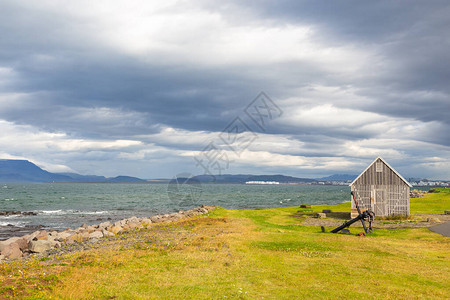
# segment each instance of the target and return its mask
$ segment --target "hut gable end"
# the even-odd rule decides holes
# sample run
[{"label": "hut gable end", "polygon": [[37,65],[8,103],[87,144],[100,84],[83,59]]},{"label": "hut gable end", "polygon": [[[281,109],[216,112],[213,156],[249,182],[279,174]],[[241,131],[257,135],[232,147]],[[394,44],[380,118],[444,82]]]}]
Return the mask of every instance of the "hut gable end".
[{"label": "hut gable end", "polygon": [[[371,209],[378,216],[399,215],[397,214],[409,215],[409,192],[411,185],[394,169],[385,161],[381,157],[377,157],[350,185],[352,190],[355,194],[361,209]],[[352,200],[352,215],[354,218],[357,214],[355,205]]]}]

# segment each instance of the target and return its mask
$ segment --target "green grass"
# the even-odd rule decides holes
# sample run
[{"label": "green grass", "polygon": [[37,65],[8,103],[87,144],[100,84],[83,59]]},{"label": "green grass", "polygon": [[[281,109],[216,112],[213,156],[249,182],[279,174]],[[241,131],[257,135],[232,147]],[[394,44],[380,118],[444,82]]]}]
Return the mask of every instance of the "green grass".
[{"label": "green grass", "polygon": [[411,214],[443,214],[445,210],[450,210],[450,188],[436,188],[435,190],[440,191],[437,193],[435,192],[426,194],[424,198],[410,198],[410,208]]},{"label": "green grass", "polygon": [[[98,248],[25,263],[0,264],[0,297],[40,299],[168,299],[302,299],[320,298],[327,299],[346,298],[384,299],[413,298],[447,299],[450,292],[448,281],[450,276],[449,239],[431,232],[427,228],[411,229],[376,229],[373,235],[365,237],[351,235],[324,233],[317,227],[302,226],[292,214],[302,210],[297,207],[274,209],[248,210],[230,210],[218,208],[207,216],[175,224],[152,226],[146,230],[128,233],[102,242],[102,246]],[[411,210],[415,213],[428,213],[441,210],[448,202],[448,194],[439,194],[441,198],[428,193],[425,198],[411,199]],[[334,212],[349,211],[350,203],[314,206],[310,209],[314,212],[330,209]]]}]

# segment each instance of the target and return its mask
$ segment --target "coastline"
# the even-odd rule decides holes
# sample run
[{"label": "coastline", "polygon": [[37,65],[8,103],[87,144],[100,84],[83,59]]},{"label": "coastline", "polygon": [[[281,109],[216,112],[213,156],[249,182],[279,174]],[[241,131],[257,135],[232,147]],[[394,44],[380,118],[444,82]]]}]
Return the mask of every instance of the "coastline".
[{"label": "coastline", "polygon": [[19,259],[23,257],[27,258],[47,252],[53,249],[57,249],[67,245],[86,242],[96,243],[100,239],[104,237],[111,237],[121,233],[136,229],[148,228],[151,224],[166,223],[170,223],[208,213],[214,209],[214,206],[209,206],[203,205],[192,209],[169,214],[157,215],[141,218],[135,216],[114,222],[107,221],[98,224],[90,225],[83,224],[82,226],[75,229],[67,229],[63,231],[57,231],[37,230],[25,235],[14,236],[0,242],[0,262],[5,261]]},{"label": "coastline", "polygon": [[[440,299],[448,296],[448,256],[449,238],[433,232],[427,228],[401,227],[415,222],[420,225],[430,226],[437,223],[432,220],[419,221],[425,215],[433,215],[437,218],[441,218],[450,201],[449,194],[426,194],[424,198],[411,199],[411,208],[414,218],[402,220],[384,220],[391,227],[375,227],[374,234],[360,237],[361,227],[351,225],[351,233],[334,234],[329,232],[335,227],[325,226],[325,233],[318,225],[308,226],[303,222],[326,209],[333,212],[324,219],[314,217],[314,221],[339,222],[332,213],[349,214],[350,202],[334,205],[314,205],[302,209],[297,206],[247,210],[216,208],[208,209],[208,213],[197,212],[192,216],[169,222],[153,222],[149,226],[137,227],[103,238],[61,244],[61,248],[55,248],[0,264],[0,298],[71,298],[76,299],[155,298],[171,297],[177,299],[246,298],[260,299],[303,298],[366,298],[368,293],[374,298],[385,298],[400,299],[411,297]],[[343,273],[339,278],[341,289],[335,289],[335,280],[329,280]],[[355,272],[355,263],[363,269],[370,268],[370,272]],[[365,285],[365,290],[355,289],[355,285]],[[89,229],[82,227],[79,232]]]}]

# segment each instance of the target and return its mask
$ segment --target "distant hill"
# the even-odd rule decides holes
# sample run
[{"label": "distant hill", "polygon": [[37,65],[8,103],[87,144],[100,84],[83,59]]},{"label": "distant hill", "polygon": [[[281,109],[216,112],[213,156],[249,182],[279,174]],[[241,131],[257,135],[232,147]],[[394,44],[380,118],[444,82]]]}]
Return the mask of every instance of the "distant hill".
[{"label": "distant hill", "polygon": [[16,160],[0,159],[0,182],[37,182],[70,181],[74,181],[71,177],[63,175],[51,173],[40,168],[34,164],[26,160]]},{"label": "distant hill", "polygon": [[319,178],[316,180],[323,181],[352,181],[357,178],[358,175],[340,174],[335,174],[330,176]]},{"label": "distant hill", "polygon": [[6,183],[19,182],[99,182],[122,183],[143,183],[148,181],[139,178],[127,176],[119,176],[112,178],[107,178],[103,176],[89,175],[82,175],[74,173],[52,173],[44,170],[27,160],[18,160],[0,159],[0,182]]},{"label": "distant hill", "polygon": [[148,181],[139,178],[127,176],[118,176],[116,177],[107,179],[106,182],[115,183],[145,183]]},{"label": "distant hill", "polygon": [[215,176],[207,175],[203,175],[195,176],[194,178],[202,183],[244,183],[248,181],[276,181],[282,183],[309,183],[316,182],[316,179],[303,178],[299,178],[290,176],[280,175],[253,175],[249,174],[245,175],[241,174],[235,175],[227,174],[222,175],[213,175]]},{"label": "distant hill", "polygon": [[82,181],[89,182],[103,182],[107,181],[107,178],[105,176],[89,175],[82,175],[75,173],[58,173],[58,174],[70,177],[71,178],[75,181],[84,182]]}]

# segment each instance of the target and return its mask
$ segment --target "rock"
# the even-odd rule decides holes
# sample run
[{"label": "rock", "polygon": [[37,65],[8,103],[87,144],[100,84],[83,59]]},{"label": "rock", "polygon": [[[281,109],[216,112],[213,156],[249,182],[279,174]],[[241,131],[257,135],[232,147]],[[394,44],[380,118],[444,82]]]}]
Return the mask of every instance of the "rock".
[{"label": "rock", "polygon": [[350,230],[345,228],[340,231],[340,232],[344,234],[351,234]]},{"label": "rock", "polygon": [[88,226],[87,231],[90,233],[94,232],[99,227],[93,226]]},{"label": "rock", "polygon": [[30,251],[36,253],[41,253],[51,249],[52,248],[52,244],[50,241],[44,240],[38,240],[36,241],[30,241],[29,246]]},{"label": "rock", "polygon": [[333,212],[329,209],[324,209],[323,208],[322,213],[330,213]]},{"label": "rock", "polygon": [[158,215],[150,217],[150,219],[153,223],[157,223],[157,221],[161,218],[159,217],[161,216]]},{"label": "rock", "polygon": [[138,223],[139,221],[139,219],[135,216],[133,216],[127,219],[127,224],[130,223]]},{"label": "rock", "polygon": [[12,259],[16,259],[22,257],[23,254],[19,246],[16,242],[13,242],[2,249],[1,254],[2,255],[6,258]]},{"label": "rock", "polygon": [[32,240],[41,233],[39,232],[41,231],[36,231],[32,233],[26,238],[28,242]]},{"label": "rock", "polygon": [[302,204],[301,206],[300,204],[300,208],[311,208],[311,205],[306,204]]},{"label": "rock", "polygon": [[63,231],[63,232],[58,233],[57,239],[61,241],[63,241],[70,237],[73,234],[67,231]]},{"label": "rock", "polygon": [[88,240],[90,236],[89,232],[86,230],[87,231],[82,231],[84,232],[80,233],[82,240]]},{"label": "rock", "polygon": [[450,210],[445,210],[444,213],[446,215],[450,215]]},{"label": "rock", "polygon": [[121,227],[126,224],[126,220],[124,219],[125,220],[121,220],[114,223],[114,226]]},{"label": "rock", "polygon": [[315,217],[318,218],[326,218],[326,214],[324,213],[316,213]]},{"label": "rock", "polygon": [[48,235],[46,230],[43,230],[39,232],[33,239],[34,240],[48,240]]},{"label": "rock", "polygon": [[102,232],[104,237],[112,236],[116,235],[112,232],[108,231],[104,229],[102,229]]},{"label": "rock", "polygon": [[10,238],[4,241],[0,241],[0,252],[6,247],[20,239],[19,237],[14,237]]},{"label": "rock", "polygon": [[95,238],[98,239],[103,237],[103,233],[100,231],[95,231],[89,234],[89,238],[91,239]]},{"label": "rock", "polygon": [[14,243],[17,243],[21,251],[27,250],[28,248],[28,242],[25,238],[21,238],[19,239]]},{"label": "rock", "polygon": [[140,228],[143,226],[139,223],[135,222],[131,222],[126,225],[128,226],[130,230],[138,228]]},{"label": "rock", "polygon": [[427,218],[427,222],[442,222],[437,218]]},{"label": "rock", "polygon": [[100,228],[104,229],[112,225],[111,222],[108,221],[106,222],[101,223],[97,226]]},{"label": "rock", "polygon": [[150,225],[152,222],[150,218],[144,218],[141,220],[141,224],[146,225]]},{"label": "rock", "polygon": [[66,243],[71,244],[75,243],[76,242],[81,242],[85,239],[88,239],[89,237],[89,233],[87,236],[83,237],[84,236],[80,233],[77,233],[72,235],[66,239]]},{"label": "rock", "polygon": [[108,231],[114,234],[115,235],[125,230],[124,229],[123,227],[113,226],[111,227],[110,227]]},{"label": "rock", "polygon": [[4,255],[0,255],[0,262],[5,259],[5,256]]}]

